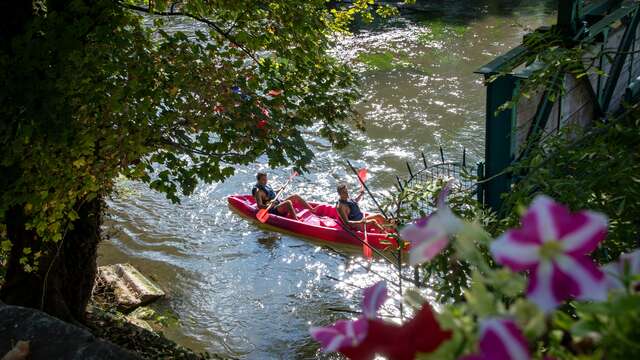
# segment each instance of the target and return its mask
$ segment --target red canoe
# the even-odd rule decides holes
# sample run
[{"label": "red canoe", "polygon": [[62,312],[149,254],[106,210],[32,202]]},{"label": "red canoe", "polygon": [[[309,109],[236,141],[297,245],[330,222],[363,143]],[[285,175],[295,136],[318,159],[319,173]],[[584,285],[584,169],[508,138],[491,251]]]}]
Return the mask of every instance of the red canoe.
[{"label": "red canoe", "polygon": [[[321,203],[309,202],[311,206],[316,207],[315,214],[303,208],[298,204],[294,204],[299,220],[272,214],[271,213],[266,223],[272,227],[316,240],[358,246],[362,246],[362,242],[355,238],[338,223],[339,220],[337,212],[334,206]],[[228,197],[228,202],[230,207],[246,217],[257,221],[256,216],[258,210],[253,196],[249,195],[233,195]],[[383,250],[389,247],[389,242],[395,245],[394,239],[388,238],[386,233],[381,233],[379,229],[369,226],[367,229],[367,238],[370,245],[378,249]],[[364,234],[360,231],[353,232],[362,240]]]}]

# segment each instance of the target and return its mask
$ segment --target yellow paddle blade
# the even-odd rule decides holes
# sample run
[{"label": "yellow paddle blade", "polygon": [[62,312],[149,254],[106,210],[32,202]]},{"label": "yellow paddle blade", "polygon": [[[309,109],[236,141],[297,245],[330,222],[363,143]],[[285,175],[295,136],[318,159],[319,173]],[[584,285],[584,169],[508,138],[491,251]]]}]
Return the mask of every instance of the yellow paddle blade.
[{"label": "yellow paddle blade", "polygon": [[265,223],[268,219],[270,214],[269,213],[267,209],[260,209],[257,214],[256,216],[258,220],[262,223]]}]

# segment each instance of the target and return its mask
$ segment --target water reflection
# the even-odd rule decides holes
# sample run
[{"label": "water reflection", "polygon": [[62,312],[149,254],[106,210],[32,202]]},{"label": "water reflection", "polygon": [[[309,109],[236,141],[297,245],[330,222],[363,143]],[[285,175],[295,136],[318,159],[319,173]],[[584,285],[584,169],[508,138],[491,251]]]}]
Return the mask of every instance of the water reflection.
[{"label": "water reflection", "polygon": [[[129,262],[157,280],[169,295],[158,306],[169,308],[179,316],[181,325],[166,331],[167,336],[189,347],[251,359],[276,359],[336,358],[319,353],[317,344],[309,338],[307,330],[311,324],[324,325],[358,312],[361,289],[383,278],[397,279],[394,269],[381,261],[369,263],[357,256],[359,250],[348,256],[295,237],[273,233],[248,222],[231,212],[226,205],[227,195],[249,191],[255,179],[255,171],[268,170],[263,158],[256,166],[238,168],[235,175],[223,183],[198,186],[193,196],[183,199],[181,205],[171,205],[162,195],[149,190],[143,185],[124,181],[120,184],[121,194],[110,201],[109,219],[105,226],[111,237],[101,247],[100,263]],[[428,1],[419,2],[433,6],[432,10],[380,23],[337,41],[335,52],[359,71],[363,79],[363,99],[356,107],[367,123],[367,133],[357,133],[349,147],[339,151],[331,148],[326,141],[316,136],[317,128],[305,129],[305,136],[316,155],[307,173],[295,180],[290,190],[315,201],[335,202],[335,183],[345,180],[356,187],[356,181],[343,162],[348,158],[357,166],[369,166],[370,187],[379,194],[391,189],[395,173],[406,173],[405,161],[421,163],[420,152],[424,151],[428,161],[437,161],[441,144],[448,158],[460,159],[463,146],[467,148],[469,161],[481,159],[483,151],[484,87],[473,70],[518,43],[525,31],[552,21],[550,1]],[[269,170],[271,181],[277,185],[287,180],[289,170]],[[385,316],[398,316],[397,301],[391,301],[384,306]],[[370,64],[385,65],[390,58],[392,67],[378,70]],[[372,201],[365,198],[363,208],[373,209]],[[367,54],[381,54],[367,65]],[[395,300],[400,299],[397,290],[390,290]]]}]

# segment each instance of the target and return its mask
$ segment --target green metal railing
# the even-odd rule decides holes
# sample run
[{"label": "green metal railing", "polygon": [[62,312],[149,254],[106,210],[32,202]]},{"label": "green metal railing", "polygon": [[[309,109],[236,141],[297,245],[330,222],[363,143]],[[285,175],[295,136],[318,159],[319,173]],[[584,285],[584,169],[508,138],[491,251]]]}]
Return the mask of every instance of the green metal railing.
[{"label": "green metal railing", "polygon": [[[500,110],[500,106],[514,99],[522,84],[535,69],[536,64],[517,71],[513,71],[534,54],[522,44],[478,69],[476,73],[483,75],[487,81],[486,116],[485,159],[482,171],[478,173],[482,180],[477,192],[483,194],[484,203],[499,212],[501,205],[501,194],[509,191],[512,181],[510,176],[505,170],[529,151],[527,147],[520,154],[516,148],[516,133],[517,109]],[[581,80],[593,97],[595,115],[606,121],[608,115],[619,109],[611,109],[614,94],[625,66],[629,58],[633,59],[638,26],[640,22],[640,4],[634,1],[610,0],[596,1],[588,5],[582,0],[564,0],[559,2],[557,24],[552,27],[540,27],[534,32],[541,33],[552,31],[561,34],[565,47],[581,46],[586,47],[600,45],[602,50],[607,42],[612,28],[620,24],[626,28],[615,54],[607,76],[598,75],[595,89],[585,77]],[[526,135],[527,146],[533,145],[540,136],[552,114],[552,110],[557,100],[549,97],[549,91],[545,91],[542,95]],[[640,96],[640,79],[632,79],[633,69],[631,64],[623,100],[630,103]],[[555,77],[554,82],[564,82],[564,75]],[[605,57],[601,52],[598,65],[602,66]],[[558,106],[558,125],[560,122],[561,110]]]}]

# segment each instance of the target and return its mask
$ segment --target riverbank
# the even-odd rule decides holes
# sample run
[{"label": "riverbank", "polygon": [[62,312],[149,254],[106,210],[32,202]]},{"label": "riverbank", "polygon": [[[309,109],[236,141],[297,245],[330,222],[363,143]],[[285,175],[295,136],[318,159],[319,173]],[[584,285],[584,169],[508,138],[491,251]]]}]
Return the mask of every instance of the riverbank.
[{"label": "riverbank", "polygon": [[120,347],[129,351],[142,359],[191,359],[195,360],[206,359],[225,359],[225,358],[214,354],[204,353],[197,353],[189,349],[183,347],[168,339],[161,333],[155,333],[132,324],[126,320],[123,314],[107,311],[94,306],[91,306],[87,314],[87,325],[89,326],[91,333],[97,337],[110,342]]},{"label": "riverbank", "polygon": [[[100,282],[94,290],[91,302],[87,309],[86,327],[95,337],[109,342],[131,353],[138,358],[143,359],[187,359],[191,360],[212,359],[230,359],[216,354],[211,354],[206,352],[200,353],[184,347],[165,337],[161,330],[163,326],[161,322],[162,316],[147,319],[148,323],[144,320],[140,319],[147,329],[132,323],[133,318],[117,310],[115,300],[108,290],[100,286]],[[4,272],[0,271],[0,287],[4,278]],[[152,309],[145,308],[151,316],[155,315]],[[4,265],[0,260],[0,266]],[[0,353],[0,357],[5,354]]]},{"label": "riverbank", "polygon": [[[223,359],[224,357],[206,352],[200,353],[184,347],[165,337],[163,330],[171,323],[178,322],[177,317],[168,315],[160,315],[150,307],[136,305],[131,307],[127,307],[126,314],[116,294],[118,285],[122,288],[126,284],[119,284],[115,281],[106,281],[103,272],[108,271],[112,267],[101,267],[92,294],[91,302],[87,309],[87,324],[94,336],[113,343],[143,359]],[[132,271],[148,283],[148,286],[155,287],[152,283],[131,266],[127,266],[128,271]]]}]

